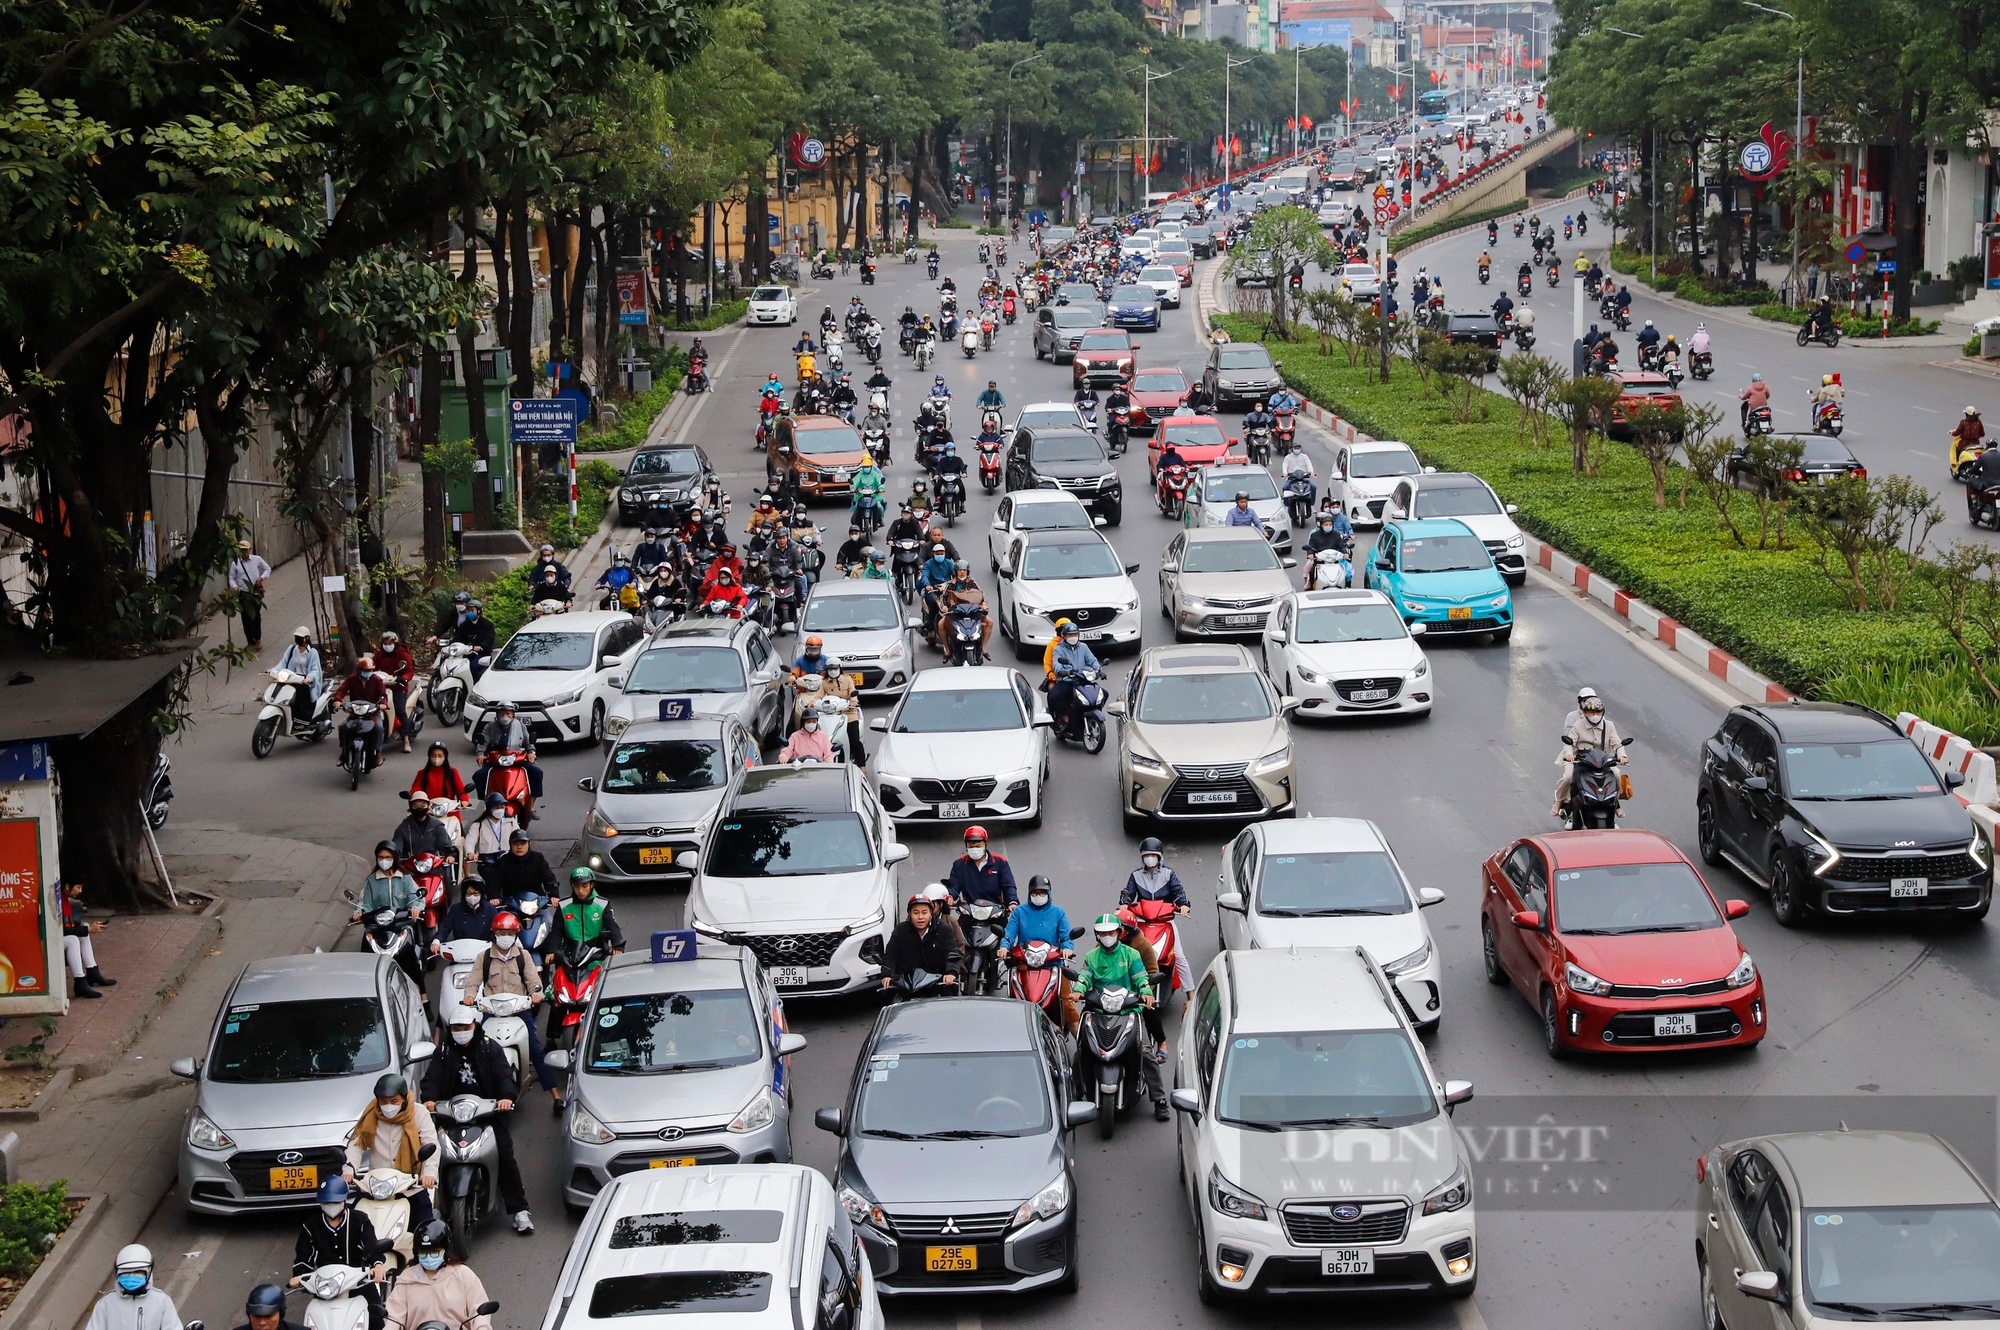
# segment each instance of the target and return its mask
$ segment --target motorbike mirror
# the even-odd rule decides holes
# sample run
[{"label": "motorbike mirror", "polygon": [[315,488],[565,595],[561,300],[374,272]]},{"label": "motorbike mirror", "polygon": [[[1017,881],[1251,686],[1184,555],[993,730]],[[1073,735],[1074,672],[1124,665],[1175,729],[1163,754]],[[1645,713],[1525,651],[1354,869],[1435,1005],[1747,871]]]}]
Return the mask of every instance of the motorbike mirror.
[{"label": "motorbike mirror", "polygon": [[435,1155],[439,1149],[435,1142],[422,1145],[418,1153],[418,1162],[422,1163]]},{"label": "motorbike mirror", "polygon": [[479,1305],[475,1314],[482,1316],[490,1316],[500,1311],[500,1303],[496,1300],[489,1300]]},{"label": "motorbike mirror", "polygon": [[1087,930],[1081,926],[1076,926],[1071,928],[1069,936],[1072,941],[1082,939],[1086,934]]},{"label": "motorbike mirror", "polygon": [[1188,1115],[1198,1117],[1201,1111],[1201,1103],[1199,1093],[1192,1089],[1175,1089],[1170,1096],[1170,1103],[1175,1110]]},{"label": "motorbike mirror", "polygon": [[843,1120],[842,1109],[831,1107],[823,1107],[816,1110],[814,1116],[814,1124],[819,1129],[837,1135],[843,1134]]},{"label": "motorbike mirror", "polygon": [[406,1060],[410,1062],[422,1061],[434,1055],[438,1049],[435,1043],[426,1039],[420,1039],[412,1042],[407,1049]]},{"label": "motorbike mirror", "polygon": [[181,1078],[194,1079],[198,1077],[201,1065],[200,1061],[192,1057],[182,1057],[173,1060],[170,1064],[169,1069],[172,1074]]},{"label": "motorbike mirror", "polygon": [[1634,740],[1630,737],[1621,738],[1620,747],[1626,747],[1631,745]]},{"label": "motorbike mirror", "polygon": [[594,777],[584,777],[577,780],[577,788],[582,791],[587,792],[595,792],[596,788],[596,781]]},{"label": "motorbike mirror", "polygon": [[1093,1101],[1078,1100],[1067,1103],[1065,1114],[1065,1128],[1074,1128],[1096,1122],[1098,1114],[1098,1105]]},{"label": "motorbike mirror", "polygon": [[907,845],[897,842],[890,842],[886,848],[884,855],[884,863],[891,866],[899,864],[911,858],[912,852]]},{"label": "motorbike mirror", "polygon": [[1216,904],[1218,909],[1240,913],[1246,911],[1246,905],[1243,895],[1239,892],[1226,892],[1218,894]]},{"label": "motorbike mirror", "polygon": [[1468,1080],[1446,1080],[1444,1088],[1444,1098],[1447,1108],[1469,1101],[1474,1097],[1474,1084]]},{"label": "motorbike mirror", "polygon": [[1541,926],[1541,914],[1537,911],[1529,910],[1515,911],[1512,917],[1512,921],[1517,928],[1529,931],[1539,930]]},{"label": "motorbike mirror", "polygon": [[570,1063],[570,1052],[565,1049],[547,1050],[544,1056],[544,1062],[547,1067],[556,1070],[566,1070]]},{"label": "motorbike mirror", "polygon": [[794,1032],[786,1032],[780,1038],[777,1045],[777,1052],[779,1056],[789,1056],[802,1051],[807,1045],[807,1040],[804,1035]]},{"label": "motorbike mirror", "polygon": [[1750,913],[1751,909],[1749,902],[1738,899],[1731,899],[1725,902],[1725,913],[1727,918],[1734,919],[1745,917]]},{"label": "motorbike mirror", "polygon": [[1560,742],[1566,746],[1574,746],[1575,742],[1574,738],[1569,735],[1565,734],[1560,737]]},{"label": "motorbike mirror", "polygon": [[869,727],[872,731],[885,734],[888,730],[888,718],[884,717],[877,717],[869,721]]},{"label": "motorbike mirror", "polygon": [[1443,890],[1432,887],[1419,888],[1418,895],[1418,903],[1421,909],[1443,903],[1447,899],[1446,894]]}]

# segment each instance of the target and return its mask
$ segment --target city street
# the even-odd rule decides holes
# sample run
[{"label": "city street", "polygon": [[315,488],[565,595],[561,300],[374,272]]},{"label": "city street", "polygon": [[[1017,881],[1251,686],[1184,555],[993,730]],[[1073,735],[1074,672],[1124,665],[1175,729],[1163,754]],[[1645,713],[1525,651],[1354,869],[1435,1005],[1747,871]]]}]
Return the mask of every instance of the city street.
[{"label": "city street", "polygon": [[[1989,1051],[2000,1012],[2000,962],[1986,930],[1927,932],[1819,926],[1780,930],[1758,890],[1724,869],[1709,876],[1719,895],[1753,902],[1736,928],[1764,971],[1771,1033],[1759,1051],[1556,1063],[1542,1051],[1537,1018],[1517,996],[1483,981],[1477,912],[1479,863],[1516,834],[1547,830],[1560,728],[1579,685],[1597,687],[1633,746],[1631,824],[1665,831],[1692,856],[1697,751],[1735,698],[1639,638],[1568,588],[1535,574],[1516,594],[1518,626],[1510,644],[1444,642],[1430,649],[1438,702],[1429,720],[1295,723],[1305,815],[1363,817],[1379,823],[1417,886],[1443,888],[1450,898],[1428,914],[1445,962],[1444,1021],[1429,1050],[1437,1071],[1478,1087],[1459,1124],[1523,1128],[1476,1166],[1480,1284],[1466,1303],[1373,1303],[1353,1311],[1378,1325],[1540,1330],[1554,1317],[1630,1330],[1690,1330],[1699,1323],[1690,1210],[1694,1158],[1717,1140],[1763,1127],[1901,1126],[1912,1119],[1894,1096],[1995,1095],[2000,1073]],[[1191,1222],[1175,1179],[1174,1126],[1139,1116],[1107,1143],[1080,1132],[1082,1290],[1072,1297],[894,1303],[890,1321],[909,1327],[1276,1325],[1290,1310],[1213,1311],[1197,1304]],[[398,791],[419,758],[401,756],[352,795],[327,748],[287,744],[262,763],[247,752],[252,714],[205,711],[172,753],[182,792],[173,816],[363,853],[399,819]],[[1868,465],[1902,469],[1942,489],[1942,434],[1965,401],[1991,400],[1984,382],[1927,365],[1940,351],[1796,350],[1789,329],[1745,329],[1709,318],[1719,353],[1711,395],[1732,397],[1752,366],[1779,385],[1780,423],[1801,423],[1805,376],[1831,364],[1848,373],[1852,446]],[[906,305],[936,310],[922,267],[887,262],[872,289],[850,277],[803,291],[798,329],[729,330],[709,336],[714,387],[676,422],[724,474],[740,523],[764,471],[753,440],[755,387],[772,371],[791,383],[789,345],[831,305],[838,314],[857,292],[888,326]],[[1109,907],[1136,858],[1136,841],[1119,828],[1114,756],[1061,747],[1053,756],[1052,815],[1040,832],[995,831],[1019,881],[1042,872],[1076,922]],[[539,1093],[524,1102],[515,1134],[539,1228],[524,1239],[497,1218],[473,1238],[471,1258],[510,1330],[539,1326],[574,1225],[558,1196],[558,1122]],[[170,1196],[145,1230],[184,1316],[237,1325],[247,1288],[290,1269],[295,1221],[191,1219]],[[831,1173],[837,1141],[811,1127],[811,1109],[841,1101],[875,1001],[790,1004],[790,1024],[811,1042],[793,1061],[796,1159]],[[974,361],[947,347],[936,363],[966,420],[974,397],[995,378],[1010,406],[1071,397],[1069,369],[1035,361],[1025,318]],[[1143,445],[1121,461],[1126,497],[1123,525],[1105,531],[1126,561],[1137,561],[1148,645],[1167,641],[1154,570],[1172,530],[1149,501]],[[1196,906],[1183,932],[1199,973],[1215,953],[1217,850],[1231,832],[1172,829],[1163,838]],[[553,864],[573,847],[588,800],[575,781],[599,770],[600,754],[587,747],[542,756],[549,791],[532,829]],[[1192,291],[1156,334],[1139,334],[1141,365],[1174,364],[1195,378],[1204,356]],[[896,456],[889,493],[900,497],[913,476],[910,422],[928,375],[891,353]],[[1448,274],[1454,308],[1470,306],[1483,232],[1460,235],[1404,259]],[[683,893],[610,892],[632,945],[681,921]],[[959,846],[955,831],[909,830],[904,892],[944,875]],[[971,232],[943,231],[944,270],[969,294],[978,278]],[[976,549],[995,505],[976,488],[953,540]],[[1568,313],[1540,286],[1534,299],[1547,349],[1566,341]],[[1585,1154],[1518,1142],[1549,1125],[1584,1126]],[[1989,1114],[1956,1143],[1991,1178],[1994,1145]],[[1635,295],[1635,311],[1686,335],[1697,313]],[[1525,247],[1503,226],[1494,286]],[[1322,479],[1330,462],[1326,436],[1301,424]],[[837,544],[847,513],[829,505],[819,515]],[[237,678],[248,700],[261,675]],[[985,559],[967,555],[990,591]],[[446,734],[463,768],[464,739]]]}]

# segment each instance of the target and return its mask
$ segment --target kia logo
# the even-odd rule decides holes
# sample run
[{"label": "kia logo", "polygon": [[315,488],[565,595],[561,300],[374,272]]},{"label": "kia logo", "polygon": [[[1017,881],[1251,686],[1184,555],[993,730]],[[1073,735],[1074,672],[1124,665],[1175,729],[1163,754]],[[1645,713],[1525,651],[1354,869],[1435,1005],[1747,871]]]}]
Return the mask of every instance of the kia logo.
[{"label": "kia logo", "polygon": [[682,1138],[684,1134],[684,1129],[678,1126],[669,1126],[662,1129],[657,1133],[659,1138],[664,1141],[676,1141]]},{"label": "kia logo", "polygon": [[1350,1223],[1359,1219],[1362,1213],[1359,1207],[1351,1204],[1342,1204],[1332,1208],[1331,1215],[1337,1222]]},{"label": "kia logo", "polygon": [[1663,979],[1659,982],[1664,985],[1679,985],[1685,982],[1684,977],[1675,976]]},{"label": "kia logo", "polygon": [[288,1166],[301,1164],[306,1156],[302,1152],[295,1150],[287,1150],[276,1155],[276,1162],[281,1165]]}]

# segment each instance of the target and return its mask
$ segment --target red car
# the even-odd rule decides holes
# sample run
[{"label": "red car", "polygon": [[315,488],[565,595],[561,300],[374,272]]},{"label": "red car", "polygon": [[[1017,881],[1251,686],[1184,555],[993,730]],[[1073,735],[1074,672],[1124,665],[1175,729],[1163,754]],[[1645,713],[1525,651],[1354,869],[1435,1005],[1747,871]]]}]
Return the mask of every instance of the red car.
[{"label": "red car", "polygon": [[1160,421],[1184,402],[1189,386],[1180,370],[1173,368],[1149,368],[1136,374],[1128,390],[1133,404],[1127,423],[1130,430],[1140,433],[1151,433]]},{"label": "red car", "polygon": [[1160,423],[1153,438],[1148,444],[1148,464],[1149,480],[1157,484],[1157,460],[1165,443],[1171,441],[1182,458],[1191,468],[1216,462],[1240,447],[1238,439],[1226,435],[1220,422],[1214,416],[1186,413],[1172,415]]},{"label": "red car", "polygon": [[1606,430],[1607,437],[1617,439],[1630,437],[1632,433],[1628,414],[1642,404],[1665,410],[1680,406],[1683,400],[1666,376],[1654,371],[1615,371],[1611,377],[1622,385],[1620,396],[1613,404]]},{"label": "red car", "polygon": [[1087,383],[1093,386],[1106,386],[1118,382],[1131,383],[1136,371],[1136,350],[1128,333],[1115,329],[1101,328],[1083,334],[1073,357],[1073,385],[1080,387]]},{"label": "red car", "polygon": [[1651,831],[1593,830],[1528,836],[1501,850],[1484,863],[1481,929],[1486,978],[1494,985],[1511,985],[1540,1013],[1545,1046],[1552,1058],[1585,1051],[1644,1052],[1670,1048],[1748,1047],[1762,1041],[1768,1024],[1762,978],[1728,922],[1750,912],[1746,901],[1719,901],[1690,861],[1665,837]]}]

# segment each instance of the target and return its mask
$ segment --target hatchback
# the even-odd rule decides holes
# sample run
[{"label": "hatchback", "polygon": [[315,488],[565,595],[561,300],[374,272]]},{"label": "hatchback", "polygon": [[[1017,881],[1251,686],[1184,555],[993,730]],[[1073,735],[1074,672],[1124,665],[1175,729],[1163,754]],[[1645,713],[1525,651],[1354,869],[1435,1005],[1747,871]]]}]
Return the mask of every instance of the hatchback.
[{"label": "hatchback", "polygon": [[1511,591],[1484,543],[1464,522],[1453,519],[1386,521],[1371,559],[1364,564],[1363,586],[1384,591],[1409,623],[1424,623],[1428,634],[1491,633],[1496,644],[1509,640],[1513,626]]},{"label": "hatchback", "polygon": [[755,739],[737,716],[697,714],[695,697],[664,698],[662,712],[677,719],[629,724],[611,744],[600,776],[580,778],[577,786],[595,798],[584,820],[580,850],[587,865],[605,882],[627,880],[640,883],[686,882],[703,846],[707,823],[734,774],[755,764],[761,756]]}]

